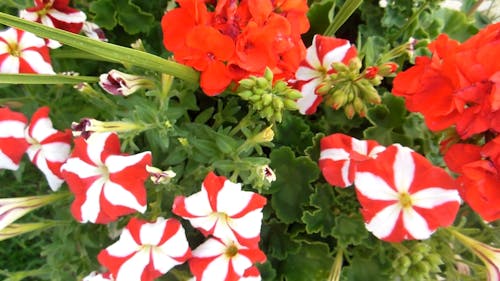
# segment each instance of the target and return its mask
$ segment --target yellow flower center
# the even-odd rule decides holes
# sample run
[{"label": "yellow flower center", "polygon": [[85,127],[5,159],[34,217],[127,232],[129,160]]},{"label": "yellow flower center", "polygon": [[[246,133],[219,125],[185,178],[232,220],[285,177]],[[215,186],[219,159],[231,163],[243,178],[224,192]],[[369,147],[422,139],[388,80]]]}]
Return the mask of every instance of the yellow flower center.
[{"label": "yellow flower center", "polygon": [[18,42],[10,42],[12,43],[8,43],[8,51],[11,56],[20,57],[21,55],[21,51],[17,43]]},{"label": "yellow flower center", "polygon": [[238,253],[238,248],[233,244],[231,244],[228,248],[227,246],[225,253],[224,253],[226,257],[231,258],[237,255]]},{"label": "yellow flower center", "polygon": [[106,167],[108,166],[102,165],[98,167],[100,172],[101,172],[102,177],[107,181],[109,179],[109,175],[110,175],[108,168]]},{"label": "yellow flower center", "polygon": [[407,208],[411,208],[412,206],[412,201],[411,197],[408,193],[404,192],[399,195],[399,201],[402,207],[402,208],[406,209]]}]

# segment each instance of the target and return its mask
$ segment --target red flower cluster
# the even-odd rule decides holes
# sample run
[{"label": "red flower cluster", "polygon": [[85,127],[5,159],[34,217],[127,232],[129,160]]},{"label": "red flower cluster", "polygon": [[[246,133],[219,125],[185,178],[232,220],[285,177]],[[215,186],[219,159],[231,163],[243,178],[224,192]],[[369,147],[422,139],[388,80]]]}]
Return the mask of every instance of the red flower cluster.
[{"label": "red flower cluster", "polygon": [[449,168],[460,175],[458,179],[461,196],[482,218],[488,221],[492,221],[500,219],[500,135],[482,146],[458,143],[452,146],[445,155],[444,159]]},{"label": "red flower cluster", "polygon": [[489,130],[496,133],[500,132],[500,66],[495,59],[500,57],[500,22],[486,27],[477,34],[461,44],[445,35],[441,35],[428,46],[433,57],[417,57],[416,65],[399,74],[394,80],[393,94],[405,97],[408,110],[422,113],[429,128],[434,131],[442,130],[454,125],[459,135],[464,139]]},{"label": "red flower cluster", "polygon": [[220,93],[233,81],[238,81],[250,75],[262,75],[268,66],[275,75],[275,79],[286,78],[292,78],[294,73],[305,54],[305,47],[301,39],[300,35],[309,29],[309,24],[306,14],[308,8],[306,0],[285,0],[273,1],[269,0],[217,1],[191,0],[178,0],[180,7],[166,13],[162,20],[162,27],[164,35],[163,43],[168,50],[174,53],[175,61],[191,66],[201,72],[200,85],[205,93],[212,96]]}]

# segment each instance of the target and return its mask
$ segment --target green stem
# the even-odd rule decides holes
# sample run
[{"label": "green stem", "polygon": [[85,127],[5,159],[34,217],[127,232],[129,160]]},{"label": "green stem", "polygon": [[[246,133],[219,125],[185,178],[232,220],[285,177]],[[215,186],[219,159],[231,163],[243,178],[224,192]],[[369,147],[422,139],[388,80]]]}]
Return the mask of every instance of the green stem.
[{"label": "green stem", "polygon": [[477,10],[484,0],[478,0],[471,8],[466,14],[467,17],[469,17],[473,15]]},{"label": "green stem", "polygon": [[404,25],[395,36],[392,36],[389,40],[389,42],[395,41],[398,38],[405,32],[408,28],[419,16],[427,7],[429,3],[429,1],[426,1],[407,21]]},{"label": "green stem", "polygon": [[340,280],[340,276],[343,263],[343,256],[344,250],[341,248],[340,247],[337,251],[337,253],[331,269],[328,281],[336,281]]},{"label": "green stem", "polygon": [[0,13],[0,23],[9,26],[30,32],[40,37],[49,38],[100,57],[105,58],[109,61],[115,62],[119,61],[122,63],[129,64],[151,70],[169,74],[192,83],[198,83],[199,73],[190,67],[171,61],[162,58],[157,56],[133,49],[96,40],[59,29],[48,27],[38,23],[32,22],[4,13]]},{"label": "green stem", "polygon": [[337,14],[332,21],[323,34],[326,36],[333,36],[336,32],[347,20],[356,10],[361,4],[362,4],[363,0],[347,0],[340,9]]},{"label": "green stem", "polygon": [[[110,58],[102,57],[77,49],[73,48],[65,48],[61,49],[58,49],[52,50],[50,54],[52,58],[61,59],[83,59],[87,60],[106,61],[110,61]],[[116,63],[120,63],[120,61],[115,61]]]},{"label": "green stem", "polygon": [[55,75],[36,74],[0,74],[0,84],[77,84],[85,82],[90,83],[99,82],[99,77],[83,76]]}]

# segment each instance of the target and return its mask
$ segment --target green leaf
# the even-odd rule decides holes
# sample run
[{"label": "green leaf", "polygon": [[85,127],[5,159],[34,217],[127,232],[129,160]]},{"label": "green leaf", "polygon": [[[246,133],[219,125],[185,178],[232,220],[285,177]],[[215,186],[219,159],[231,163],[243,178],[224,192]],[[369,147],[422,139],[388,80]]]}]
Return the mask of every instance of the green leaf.
[{"label": "green leaf", "polygon": [[448,35],[452,38],[459,41],[464,41],[479,31],[475,28],[465,14],[458,11],[447,9],[441,9],[434,15],[437,19],[441,20],[444,25],[441,31],[442,33],[446,33]]},{"label": "green leaf", "polygon": [[349,266],[344,268],[341,275],[347,277],[342,280],[355,281],[363,281],[367,280],[374,281],[386,281],[391,279],[384,273],[388,268],[384,267],[377,262],[377,258],[366,258],[359,256],[355,256],[351,261]]},{"label": "green leaf", "polygon": [[289,114],[285,114],[282,123],[277,127],[276,134],[274,139],[274,143],[278,145],[288,146],[293,148],[297,152],[303,152],[306,148],[312,144],[313,133],[311,131],[309,127],[305,122],[303,117],[296,116]]},{"label": "green leaf", "polygon": [[351,245],[360,245],[369,235],[368,231],[365,228],[364,222],[359,212],[353,215],[341,214],[335,217],[335,224],[331,231],[334,237],[337,238],[337,242],[340,247],[345,248]]},{"label": "green leaf", "polygon": [[33,74],[5,74],[1,73],[0,76],[0,84],[77,84],[85,82],[90,83],[94,83],[99,81],[99,77],[81,76],[57,75]]},{"label": "green leaf", "polygon": [[93,1],[90,5],[90,11],[96,14],[95,15],[93,21],[101,27],[108,29],[113,29],[117,24],[116,16],[117,12],[116,6],[113,0],[99,0]]},{"label": "green leaf", "polygon": [[277,220],[273,219],[271,222],[263,224],[261,233],[262,243],[262,247],[268,256],[275,258],[279,260],[286,260],[289,254],[293,254],[298,252],[300,247],[300,243],[292,238],[291,234],[288,232],[286,224],[278,222]]},{"label": "green leaf", "polygon": [[368,110],[367,117],[370,122],[375,125],[386,128],[398,128],[403,124],[406,111],[403,98],[397,97],[387,92],[382,96],[382,104],[376,106]]},{"label": "green leaf", "polygon": [[132,0],[116,0],[118,12],[117,17],[119,24],[124,28],[127,33],[132,34],[136,34],[140,32],[145,32],[149,31],[155,21],[154,16],[141,10],[141,8],[130,1]]},{"label": "green leaf", "polygon": [[0,13],[0,23],[30,32],[38,36],[52,39],[81,50],[105,58],[113,62],[120,62],[125,64],[129,64],[172,75],[184,80],[194,83],[198,82],[199,76],[198,72],[191,68],[172,61],[167,60],[157,56],[137,50],[116,45],[96,40],[80,35],[74,34],[70,32],[45,26],[41,24],[24,20],[14,16],[3,13]]},{"label": "green leaf", "polygon": [[335,196],[333,187],[327,184],[323,184],[316,187],[315,192],[310,197],[310,205],[316,210],[305,211],[302,217],[302,221],[306,224],[306,231],[309,233],[320,233],[322,237],[331,236],[333,233],[333,229],[335,225],[335,217],[337,214],[334,199]]},{"label": "green leaf", "polygon": [[338,11],[329,27],[325,30],[324,35],[327,36],[333,36],[336,32],[349,18],[356,10],[361,4],[364,0],[348,0],[350,1],[345,1],[339,11]]},{"label": "green leaf", "polygon": [[319,170],[316,164],[310,158],[303,156],[296,158],[290,147],[283,147],[273,150],[270,156],[271,164],[275,172],[277,179],[271,186],[268,192],[273,193],[271,203],[276,212],[277,217],[282,221],[286,223],[291,223],[295,221],[300,221],[302,214],[302,206],[308,202],[308,199],[312,191],[310,183],[318,178],[319,174]]},{"label": "green leaf", "polygon": [[287,281],[321,280],[327,280],[330,272],[330,269],[333,263],[333,258],[331,253],[327,244],[319,242],[312,242],[302,241],[300,249],[296,254],[291,254],[283,263],[281,267]]}]

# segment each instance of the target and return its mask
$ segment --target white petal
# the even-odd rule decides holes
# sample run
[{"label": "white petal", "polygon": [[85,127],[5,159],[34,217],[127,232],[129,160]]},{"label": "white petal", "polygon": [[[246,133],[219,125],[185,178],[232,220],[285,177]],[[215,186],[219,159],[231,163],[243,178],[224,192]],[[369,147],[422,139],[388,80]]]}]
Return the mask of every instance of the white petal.
[{"label": "white petal", "polygon": [[138,245],[132,236],[129,230],[125,228],[122,232],[118,241],[106,248],[106,250],[109,254],[110,255],[116,257],[125,257],[139,250],[141,246],[142,245]]},{"label": "white petal", "polygon": [[150,262],[150,254],[148,250],[143,250],[138,252],[121,265],[120,269],[118,271],[115,281],[137,281],[142,280],[141,276],[143,272],[146,267]]},{"label": "white petal", "polygon": [[242,275],[244,274],[245,270],[251,267],[252,266],[252,262],[246,256],[239,254],[238,254],[231,259],[233,264],[233,268],[234,268],[236,273],[241,276]]},{"label": "white petal", "polygon": [[395,159],[393,166],[395,187],[399,192],[408,192],[409,188],[412,183],[414,178],[415,168],[415,164],[413,158],[411,154],[412,150],[405,147],[399,146],[396,154]]},{"label": "white petal", "polygon": [[237,240],[235,235],[229,226],[227,220],[220,217],[219,218],[216,224],[212,235],[220,239],[225,242],[228,242]]},{"label": "white petal", "polygon": [[301,91],[302,97],[297,100],[297,104],[299,108],[299,112],[302,114],[307,114],[305,113],[311,108],[318,97],[315,93],[316,86],[317,87],[320,83],[322,81],[318,78],[310,81],[302,85]]},{"label": "white petal", "polygon": [[229,265],[229,259],[228,259],[223,255],[221,255],[221,256],[215,259],[211,262],[208,265],[203,272],[201,279],[202,280],[219,281],[225,281],[228,273]]},{"label": "white petal", "polygon": [[197,216],[204,217],[209,215],[214,212],[214,211],[210,205],[207,192],[205,188],[202,188],[200,192],[193,194],[185,199],[185,206],[187,211],[191,214],[195,216]]},{"label": "white petal", "polygon": [[79,12],[69,13],[63,13],[59,11],[54,9],[50,9],[48,12],[49,15],[60,21],[68,23],[82,23],[86,20],[86,16],[83,12],[77,11]]},{"label": "white petal", "polygon": [[87,140],[87,154],[91,161],[92,161],[97,165],[103,165],[103,162],[101,160],[101,154],[104,150],[105,145],[107,138],[112,134],[110,133],[94,133],[90,135],[90,136]]},{"label": "white petal", "polygon": [[219,256],[217,255],[222,255],[225,251],[227,246],[217,240],[212,238],[211,238],[207,240],[202,244],[195,249],[192,253],[193,257],[205,258]]},{"label": "white petal", "polygon": [[19,165],[14,163],[10,157],[9,157],[0,150],[0,169],[17,170],[19,167]]},{"label": "white petal", "polygon": [[329,70],[332,69],[331,64],[335,62],[341,62],[344,58],[346,54],[351,46],[348,42],[347,43],[332,50],[327,53],[323,58],[322,65],[325,69]]},{"label": "white petal", "polygon": [[313,68],[308,67],[304,66],[299,66],[295,74],[295,78],[298,80],[303,81],[307,81],[313,79],[321,78],[323,74],[323,73]]},{"label": "white petal", "polygon": [[360,140],[353,138],[351,138],[351,146],[352,150],[358,152],[359,154],[366,155],[368,154],[368,143],[365,141]]},{"label": "white petal", "polygon": [[68,143],[58,142],[53,142],[55,143],[50,143],[42,145],[42,150],[46,159],[51,162],[65,162],[68,158],[70,151],[71,147]]},{"label": "white petal", "polygon": [[163,250],[168,256],[173,257],[182,257],[188,251],[189,247],[189,245],[186,236],[185,231],[181,226],[180,229],[169,239],[162,244],[157,247]]},{"label": "white petal", "polygon": [[388,206],[376,214],[366,226],[367,230],[373,233],[376,237],[380,238],[384,238],[390,235],[394,228],[401,211],[399,204],[393,204]]},{"label": "white petal", "polygon": [[32,50],[25,50],[27,51],[22,51],[21,55],[23,59],[25,59],[30,66],[36,73],[43,74],[55,74],[55,73],[50,63],[45,61],[40,53]]},{"label": "white petal", "polygon": [[165,230],[166,224],[166,220],[162,218],[158,218],[156,222],[154,223],[147,223],[141,226],[140,233],[140,240],[143,245],[147,244],[148,245],[158,245],[162,237]]},{"label": "white petal", "polygon": [[9,73],[14,74],[19,73],[20,64],[19,59],[20,58],[12,56],[8,55],[1,63],[0,69],[0,73]]},{"label": "white petal", "polygon": [[380,153],[384,151],[385,151],[386,148],[383,146],[377,145],[379,146],[376,146],[370,151],[368,156],[372,158],[376,158],[378,155]]},{"label": "white petal", "polygon": [[214,213],[213,215],[203,216],[205,217],[194,218],[190,218],[188,219],[193,227],[198,228],[204,229],[204,230],[208,231],[214,227],[219,218]]},{"label": "white petal", "polygon": [[54,191],[57,191],[60,187],[64,181],[64,180],[59,177],[53,173],[51,169],[48,166],[43,150],[42,151],[41,149],[36,158],[36,162],[35,164],[39,170],[43,173],[48,183],[50,188]]},{"label": "white petal", "polygon": [[24,32],[18,43],[19,48],[22,50],[33,47],[40,48],[44,46],[45,46],[45,40],[33,34],[28,32]]},{"label": "white petal", "polygon": [[228,215],[228,216],[232,216],[237,214],[247,207],[254,193],[250,192],[241,191],[241,184],[237,183],[233,183],[226,179],[222,188],[217,195],[217,212],[222,212]]},{"label": "white petal", "polygon": [[334,161],[342,160],[346,160],[349,159],[350,154],[345,150],[340,148],[332,148],[328,149],[325,149],[321,151],[320,156],[320,160],[326,159],[330,159]]},{"label": "white petal", "polygon": [[23,19],[25,19],[31,21],[37,21],[38,19],[38,13],[34,12],[30,12],[26,10],[21,10],[19,13],[19,17]]},{"label": "white petal", "polygon": [[105,181],[101,178],[95,180],[89,188],[86,193],[86,198],[85,202],[80,206],[81,210],[82,222],[95,222],[100,212],[100,197],[103,187]]},{"label": "white petal", "polygon": [[399,194],[388,185],[383,179],[378,176],[368,172],[356,172],[355,177],[355,188],[365,196],[371,199],[376,200],[383,200],[387,201],[392,200],[399,200]]},{"label": "white petal", "polygon": [[181,263],[176,260],[172,258],[168,255],[168,252],[164,252],[161,248],[155,247],[152,250],[152,255],[153,265],[156,270],[164,274],[170,270],[172,268]]},{"label": "white petal", "polygon": [[120,185],[111,181],[106,181],[104,188],[104,195],[108,201],[112,204],[116,206],[124,206],[139,211],[140,213],[144,213],[147,207],[146,205],[142,205],[138,202],[136,197],[130,192]]},{"label": "white petal", "polygon": [[143,152],[138,154],[125,156],[119,155],[111,155],[105,159],[105,164],[110,173],[114,173],[119,172],[128,167],[133,166],[141,161],[147,154],[152,154],[149,152]]},{"label": "white petal", "polygon": [[261,209],[250,212],[241,218],[235,219],[230,219],[228,222],[230,228],[231,228],[241,236],[247,238],[251,238],[258,237],[260,234],[263,214]]},{"label": "white petal", "polygon": [[405,228],[411,236],[417,239],[428,239],[433,232],[429,229],[426,220],[412,208],[405,208],[403,211],[403,221]]},{"label": "white petal", "polygon": [[430,187],[423,190],[421,190],[411,195],[411,199],[412,205],[419,207],[424,208],[430,209],[436,206],[442,205],[446,203],[455,201],[459,203],[461,200],[457,190],[450,190],[437,187]]},{"label": "white petal", "polygon": [[5,41],[9,43],[15,42],[18,43],[17,30],[13,28],[9,28],[5,30],[0,32],[0,37],[4,39]]},{"label": "white petal", "polygon": [[51,120],[48,118],[41,118],[36,121],[36,123],[30,125],[30,129],[31,133],[30,137],[38,141],[38,142],[42,142],[44,140],[48,137],[58,132],[54,129]]},{"label": "white petal", "polygon": [[10,120],[6,120],[4,121],[0,121],[0,138],[9,138],[7,137],[16,138],[24,138],[24,130],[26,126],[25,122]]},{"label": "white petal", "polygon": [[306,56],[305,60],[306,60],[308,64],[315,68],[319,68],[322,66],[321,65],[317,51],[316,42],[316,35],[315,35],[312,41],[312,45],[306,50]]},{"label": "white petal", "polygon": [[66,162],[61,168],[61,171],[67,171],[78,175],[78,177],[83,178],[87,178],[99,175],[101,175],[101,170],[97,167],[89,164],[83,161],[79,158],[69,158]]}]

